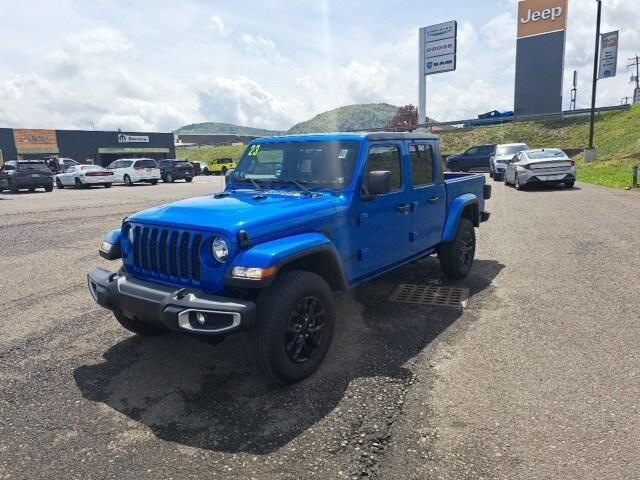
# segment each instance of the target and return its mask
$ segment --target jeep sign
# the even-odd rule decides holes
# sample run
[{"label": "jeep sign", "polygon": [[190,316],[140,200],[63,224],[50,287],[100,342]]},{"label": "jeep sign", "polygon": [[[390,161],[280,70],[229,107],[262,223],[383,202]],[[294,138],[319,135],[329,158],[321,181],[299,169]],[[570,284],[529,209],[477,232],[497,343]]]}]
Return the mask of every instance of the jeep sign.
[{"label": "jeep sign", "polygon": [[524,0],[519,3],[518,10],[518,29],[517,38],[524,38],[549,33],[566,30],[567,20],[567,16],[568,0]]}]

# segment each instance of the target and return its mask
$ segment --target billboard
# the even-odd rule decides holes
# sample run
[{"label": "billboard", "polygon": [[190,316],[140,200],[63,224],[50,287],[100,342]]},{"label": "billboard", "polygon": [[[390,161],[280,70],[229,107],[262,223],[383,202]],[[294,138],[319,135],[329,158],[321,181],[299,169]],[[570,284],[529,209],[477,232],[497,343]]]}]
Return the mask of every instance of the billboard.
[{"label": "billboard", "polygon": [[18,154],[58,154],[58,149],[57,138],[55,130],[36,129],[14,129],[14,138],[15,144]]},{"label": "billboard", "polygon": [[514,101],[514,115],[519,116],[553,114],[562,112],[562,101],[564,58],[568,9],[568,0],[524,0],[519,2],[517,19],[518,25],[517,32],[516,71]]}]

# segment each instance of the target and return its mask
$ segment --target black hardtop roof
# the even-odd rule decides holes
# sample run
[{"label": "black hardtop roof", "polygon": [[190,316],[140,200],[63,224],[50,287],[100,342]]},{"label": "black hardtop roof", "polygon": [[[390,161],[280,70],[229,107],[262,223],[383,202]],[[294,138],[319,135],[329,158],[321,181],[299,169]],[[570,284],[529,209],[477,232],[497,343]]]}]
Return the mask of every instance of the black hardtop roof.
[{"label": "black hardtop roof", "polygon": [[365,137],[369,140],[438,140],[439,136],[431,133],[423,132],[372,132],[368,133],[365,133]]}]

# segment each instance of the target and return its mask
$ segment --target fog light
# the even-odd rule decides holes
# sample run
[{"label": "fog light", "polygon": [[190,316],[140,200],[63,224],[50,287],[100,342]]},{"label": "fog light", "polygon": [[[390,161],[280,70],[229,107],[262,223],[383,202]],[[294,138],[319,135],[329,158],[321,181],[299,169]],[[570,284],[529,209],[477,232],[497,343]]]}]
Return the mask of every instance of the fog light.
[{"label": "fog light", "polygon": [[197,320],[200,325],[204,326],[206,322],[206,318],[204,314],[201,312],[197,312],[196,317]]}]

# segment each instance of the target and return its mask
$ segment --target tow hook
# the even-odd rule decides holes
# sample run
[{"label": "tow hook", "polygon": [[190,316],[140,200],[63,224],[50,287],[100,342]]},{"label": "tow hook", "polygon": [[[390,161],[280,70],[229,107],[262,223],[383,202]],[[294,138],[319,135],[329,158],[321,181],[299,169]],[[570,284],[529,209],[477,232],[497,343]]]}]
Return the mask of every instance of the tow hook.
[{"label": "tow hook", "polygon": [[183,299],[186,295],[186,288],[182,288],[176,293],[175,297],[178,301],[179,300]]}]

